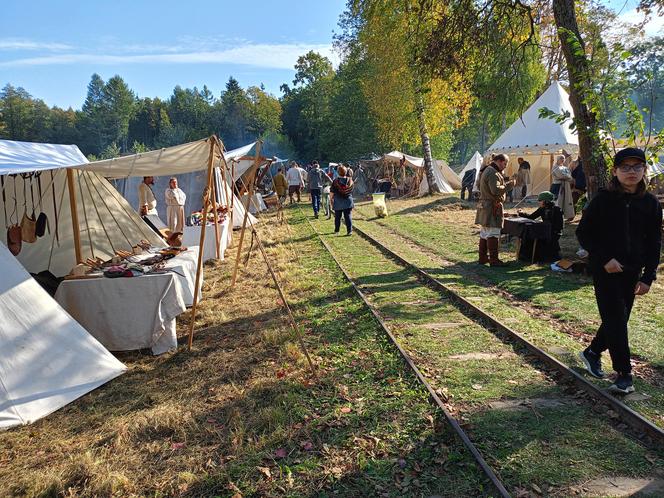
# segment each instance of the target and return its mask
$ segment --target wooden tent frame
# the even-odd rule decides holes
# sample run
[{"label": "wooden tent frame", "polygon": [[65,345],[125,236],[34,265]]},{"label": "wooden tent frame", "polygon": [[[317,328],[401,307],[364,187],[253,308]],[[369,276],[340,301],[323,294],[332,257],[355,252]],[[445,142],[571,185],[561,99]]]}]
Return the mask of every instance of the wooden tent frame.
[{"label": "wooden tent frame", "polygon": [[[214,170],[215,151],[218,153],[225,167],[221,168],[222,181],[226,186],[226,172],[228,165],[223,152],[224,148],[223,143],[215,134],[208,138],[210,145],[207,166],[207,181],[203,193],[203,208],[202,217],[203,223],[201,227],[193,301],[191,313],[192,317],[188,340],[188,350],[192,347],[194,325],[199,296],[199,289],[202,275],[203,251],[206,233],[208,211],[211,207],[214,211],[214,229],[216,237],[216,258],[220,259],[220,248],[217,200],[218,195]],[[74,176],[72,168],[66,168],[66,176],[73,230],[76,264],[83,263],[79,219],[78,219],[76,190],[74,184]],[[232,222],[232,207],[231,209],[231,224]],[[229,201],[233,202],[234,195]]]}]

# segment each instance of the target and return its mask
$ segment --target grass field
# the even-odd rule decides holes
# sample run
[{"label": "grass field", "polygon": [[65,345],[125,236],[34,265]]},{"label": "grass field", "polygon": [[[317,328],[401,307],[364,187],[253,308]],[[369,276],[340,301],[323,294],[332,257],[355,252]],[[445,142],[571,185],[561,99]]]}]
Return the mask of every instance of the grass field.
[{"label": "grass field", "polygon": [[[305,223],[294,221],[291,233],[283,226],[264,231],[264,242],[284,283],[311,354],[318,367],[317,378],[312,378],[279,304],[277,293],[261,260],[254,254],[235,289],[227,289],[232,260],[206,268],[205,297],[197,323],[198,332],[191,352],[182,347],[176,352],[156,357],[135,353],[119,355],[129,368],[128,373],[35,424],[0,433],[0,496],[191,496],[430,496],[482,496],[485,483],[466,452],[451,436],[427,400],[426,391],[408,375],[362,302],[358,299]],[[187,319],[179,322],[180,332],[186,329]]]},{"label": "grass field", "polygon": [[[318,373],[312,376],[279,302],[277,292],[256,250],[233,290],[228,287],[235,251],[231,249],[225,262],[208,265],[193,351],[180,350],[157,357],[137,352],[117,355],[130,369],[124,375],[32,425],[0,433],[0,496],[184,497],[487,496],[487,485],[464,447],[454,437],[367,310],[324,249],[300,211],[288,209],[289,226],[278,224],[270,215],[261,226],[262,237],[284,287]],[[493,337],[481,335],[476,325],[465,320],[398,269],[371,261],[369,248],[357,238],[329,237],[329,222],[319,220],[316,225],[351,271],[372,294],[371,298],[429,377],[451,399],[451,405],[517,496],[603,496],[605,492],[587,492],[590,480],[615,476],[649,477],[662,465],[661,455],[630,440],[600,416],[588,418],[579,403],[526,362],[522,362]],[[474,229],[462,217],[470,219],[471,209],[448,199],[392,203],[393,215],[377,224],[368,205],[357,208],[358,223],[466,294],[481,301],[494,314],[520,327],[543,344],[572,351],[587,339],[586,320],[597,320],[587,281],[529,266],[495,272],[473,266]],[[636,385],[653,397],[633,405],[656,418],[662,402],[656,381],[661,378],[662,355],[653,321],[634,322],[654,335],[652,345],[634,329],[635,350],[643,361],[638,372],[652,375]],[[534,405],[526,410],[486,410],[487,405],[504,399],[515,387],[521,398],[561,398],[571,402],[560,407]],[[489,370],[482,358],[461,359],[470,349],[505,356],[504,368]],[[555,306],[551,278],[563,292]],[[189,318],[180,316],[178,332],[186,332]],[[465,325],[453,333],[444,324],[458,321]],[[652,302],[655,307],[662,288],[655,285]],[[561,429],[555,438],[547,438],[551,426]],[[537,292],[528,289],[529,282],[537,282]]]}]

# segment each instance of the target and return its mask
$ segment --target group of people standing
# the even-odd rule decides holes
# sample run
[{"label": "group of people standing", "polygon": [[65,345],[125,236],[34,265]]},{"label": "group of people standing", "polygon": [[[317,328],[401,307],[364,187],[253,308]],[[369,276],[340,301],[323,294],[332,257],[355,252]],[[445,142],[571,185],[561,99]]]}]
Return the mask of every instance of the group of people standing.
[{"label": "group of people standing", "polygon": [[[609,390],[617,393],[626,394],[634,391],[628,340],[628,323],[635,297],[647,293],[655,279],[661,251],[662,209],[656,197],[647,191],[645,153],[636,147],[620,150],[614,157],[610,181],[606,189],[602,190],[587,204],[576,232],[579,243],[588,253],[588,266],[592,276],[601,324],[590,346],[580,353],[581,360],[590,374],[599,378],[604,377],[601,361],[601,354],[608,350],[617,375]],[[506,266],[498,257],[499,238],[503,224],[503,207],[508,191],[515,187],[516,181],[502,176],[510,158],[504,154],[496,154],[490,164],[481,169],[479,181],[480,196],[475,222],[480,225],[479,263],[494,266]],[[577,191],[581,185],[585,190],[585,178],[579,160],[570,168],[571,160],[560,155],[552,172],[553,181],[550,192],[539,193],[540,209],[528,217],[542,217],[573,218],[574,199],[572,185]],[[580,174],[572,175],[574,170],[580,170]]]},{"label": "group of people standing", "polygon": [[343,217],[348,236],[352,234],[352,209],[354,208],[352,171],[350,167],[340,165],[335,168],[331,167],[326,171],[321,168],[318,162],[314,161],[308,171],[292,161],[286,174],[280,167],[273,181],[274,188],[281,203],[285,202],[287,192],[289,197],[289,203],[301,202],[301,194],[308,184],[314,216],[318,218],[322,207],[326,216],[329,220],[334,212],[334,221],[335,233],[339,233]]}]

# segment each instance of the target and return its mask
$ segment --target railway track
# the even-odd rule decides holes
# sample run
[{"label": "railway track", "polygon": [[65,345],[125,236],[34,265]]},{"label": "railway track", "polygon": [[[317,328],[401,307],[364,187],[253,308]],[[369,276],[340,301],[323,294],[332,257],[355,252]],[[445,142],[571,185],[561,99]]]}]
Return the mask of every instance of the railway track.
[{"label": "railway track", "polygon": [[664,431],[659,427],[623,403],[619,399],[596,386],[580,374],[528,340],[510,327],[504,324],[444,284],[424,270],[412,263],[387,247],[361,229],[353,227],[357,233],[384,254],[416,273],[422,281],[443,293],[458,304],[470,317],[480,321],[489,329],[497,331],[527,350],[549,368],[558,372],[566,379],[595,399],[607,405],[619,415],[621,420],[634,430],[636,436],[649,446],[664,445]]},{"label": "railway track", "polygon": [[[531,343],[519,334],[449,288],[437,279],[388,248],[365,232],[355,226],[355,231],[387,258],[415,274],[421,283],[441,294],[452,302],[464,315],[496,335],[504,342],[515,344],[528,355],[534,356],[543,367],[535,367],[549,375],[549,370],[559,374],[555,382],[570,383],[596,400],[606,405],[617,414],[621,421],[632,429],[631,435],[641,440],[646,446],[661,445],[664,441],[664,432],[658,427],[609,394],[601,390],[569,367]],[[501,496],[510,496],[506,487],[469,436],[446,404],[447,400],[441,399],[440,390],[436,390],[427,380],[407,350],[402,346],[389,325],[339,260],[330,246],[307,218],[303,216],[352,286],[374,316],[409,368],[428,392],[432,401],[441,411],[451,427],[472,455],[494,490]]]}]

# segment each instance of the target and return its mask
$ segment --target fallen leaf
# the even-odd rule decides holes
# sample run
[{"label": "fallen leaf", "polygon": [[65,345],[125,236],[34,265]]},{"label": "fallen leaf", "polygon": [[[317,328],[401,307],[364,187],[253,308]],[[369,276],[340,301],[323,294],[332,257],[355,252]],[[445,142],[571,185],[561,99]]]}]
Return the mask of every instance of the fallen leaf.
[{"label": "fallen leaf", "polygon": [[257,469],[267,477],[269,478],[271,477],[271,473],[270,469],[271,468],[258,466]]},{"label": "fallen leaf", "polygon": [[171,445],[171,449],[174,450],[178,450],[184,447],[185,445],[186,444],[182,442],[178,442],[176,443],[172,443]]},{"label": "fallen leaf", "polygon": [[307,441],[300,443],[301,447],[306,451],[310,451],[313,449],[313,445],[310,441]]},{"label": "fallen leaf", "polygon": [[472,389],[476,390],[480,390],[484,387],[480,384],[472,384]]},{"label": "fallen leaf", "polygon": [[343,407],[339,410],[343,413],[347,413],[346,414],[351,412],[352,411],[350,407]]},{"label": "fallen leaf", "polygon": [[539,494],[542,494],[542,491],[540,487],[533,483],[531,486],[534,491]]},{"label": "fallen leaf", "polygon": [[278,448],[274,453],[274,456],[277,458],[284,458],[287,456],[287,452],[286,449],[282,448]]}]

